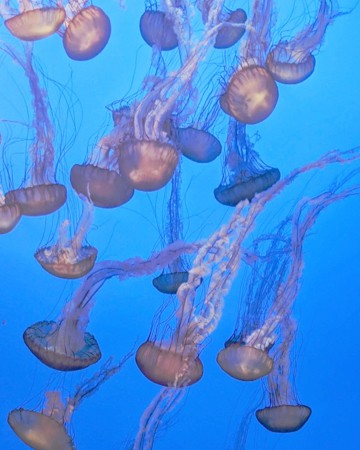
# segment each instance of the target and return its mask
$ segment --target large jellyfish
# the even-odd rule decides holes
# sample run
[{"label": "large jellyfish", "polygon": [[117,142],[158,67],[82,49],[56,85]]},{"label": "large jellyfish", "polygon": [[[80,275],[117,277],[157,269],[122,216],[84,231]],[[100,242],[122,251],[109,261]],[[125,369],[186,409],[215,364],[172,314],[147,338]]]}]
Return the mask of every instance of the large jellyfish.
[{"label": "large jellyfish", "polygon": [[84,381],[77,387],[73,395],[64,402],[60,391],[49,391],[45,393],[46,401],[44,406],[41,412],[20,408],[12,410],[8,416],[8,423],[13,430],[22,441],[29,446],[37,450],[75,450],[74,442],[67,429],[71,421],[72,415],[82,401],[82,400],[96,392],[102,384],[115,374],[120,371],[130,355],[128,355],[118,364],[114,365],[110,358],[91,378]]},{"label": "large jellyfish", "polygon": [[43,247],[37,250],[34,256],[41,266],[48,272],[61,278],[67,278],[71,279],[83,277],[93,268],[97,255],[97,248],[87,245],[82,245],[92,221],[93,205],[85,198],[83,198],[83,213],[73,236],[70,240],[68,237],[68,230],[70,226],[69,220],[65,220],[60,226],[58,240],[55,245]]},{"label": "large jellyfish", "polygon": [[293,37],[286,39],[282,39],[276,44],[273,47],[268,54],[266,60],[266,66],[276,81],[287,84],[294,84],[299,83],[307,79],[313,72],[315,68],[315,58],[313,54],[321,45],[328,25],[332,23],[337,14],[337,2],[333,0],[321,0],[317,14],[314,21],[306,26]]},{"label": "large jellyfish", "polygon": [[65,20],[66,16],[65,9],[60,5],[54,6],[53,2],[44,0],[40,2],[36,2],[29,0],[20,0],[18,9],[10,7],[10,0],[6,0],[0,4],[0,14],[5,20],[5,25],[12,35],[20,39],[27,41],[33,41],[45,38],[57,32]]},{"label": "large jellyfish", "polygon": [[228,129],[227,142],[227,150],[225,154],[222,179],[220,184],[214,191],[215,198],[221,203],[228,206],[235,206],[241,201],[247,199],[251,201],[256,194],[268,189],[280,179],[280,171],[276,168],[272,168],[263,163],[254,148],[254,146],[246,132],[246,126],[230,118]]},{"label": "large jellyfish", "polygon": [[46,90],[40,87],[40,83],[39,78],[33,66],[32,57],[32,45],[27,43],[23,45],[24,52],[23,56],[15,50],[4,44],[3,48],[24,70],[29,81],[33,102],[34,117],[32,126],[35,131],[34,141],[31,145],[30,150],[30,154],[31,166],[23,183],[22,187],[10,191],[5,194],[5,203],[10,204],[17,203],[20,207],[22,215],[34,216],[47,215],[59,209],[66,201],[67,195],[65,186],[56,182],[55,173],[55,151],[54,147],[55,131],[49,116],[49,104]]}]

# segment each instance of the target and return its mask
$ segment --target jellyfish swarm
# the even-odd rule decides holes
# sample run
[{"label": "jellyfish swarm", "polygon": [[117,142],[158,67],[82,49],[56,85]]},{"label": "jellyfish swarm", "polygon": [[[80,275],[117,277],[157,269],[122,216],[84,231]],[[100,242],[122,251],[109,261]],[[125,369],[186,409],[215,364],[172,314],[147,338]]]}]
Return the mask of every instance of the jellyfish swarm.
[{"label": "jellyfish swarm", "polygon": [[335,6],[334,2],[327,0],[321,0],[318,12],[314,22],[308,25],[295,36],[287,40],[280,40],[270,51],[266,59],[266,66],[276,81],[287,84],[294,84],[299,83],[307,79],[313,72],[315,68],[315,58],[313,54],[321,45],[328,25],[333,21],[336,15]]},{"label": "jellyfish swarm", "polygon": [[67,220],[60,225],[58,241],[55,245],[41,248],[34,255],[39,264],[48,272],[55,276],[62,278],[74,279],[82,277],[88,273],[93,268],[97,255],[97,249],[88,245],[82,245],[90,226],[92,222],[93,205],[83,196],[83,213],[73,237],[69,240],[68,235],[68,229],[71,223]]},{"label": "jellyfish swarm", "polygon": [[[57,32],[65,20],[66,16],[64,8],[60,7],[46,7],[30,9],[26,9],[32,4],[29,2],[21,2],[25,8],[21,13],[15,15],[4,22],[5,25],[12,35],[22,40],[29,41],[33,41],[45,38]],[[13,12],[9,9],[9,13]]]},{"label": "jellyfish swarm", "polygon": [[245,11],[239,8],[233,11],[228,12],[222,20],[223,24],[217,33],[214,45],[215,48],[219,49],[223,49],[228,48],[232,46],[238,42],[245,33],[245,24],[247,17]]},{"label": "jellyfish swarm", "polygon": [[0,189],[0,234],[5,234],[13,230],[19,221],[21,217],[21,211],[19,205],[16,203],[8,204],[5,202],[5,198],[3,194]]},{"label": "jellyfish swarm", "polygon": [[61,393],[58,391],[49,391],[45,393],[46,401],[42,411],[38,412],[21,408],[12,410],[8,416],[8,422],[10,426],[17,435],[24,443],[37,450],[75,450],[75,444],[65,428],[70,424],[74,412],[78,407],[82,400],[97,391],[101,385],[121,369],[130,356],[130,354],[122,359],[119,364],[113,364],[110,358],[91,378],[84,381],[76,389],[73,395],[67,398],[66,403],[63,402]]},{"label": "jellyfish swarm", "polygon": [[235,206],[241,201],[246,199],[251,201],[257,193],[267,190],[280,179],[280,173],[278,169],[269,167],[262,162],[254,147],[246,133],[246,126],[230,118],[228,129],[227,140],[227,149],[224,160],[223,169],[223,176],[220,184],[214,191],[214,195],[217,201],[228,206]]},{"label": "jellyfish swarm", "polygon": [[77,1],[70,1],[70,10],[73,16],[72,18],[65,21],[65,31],[63,35],[63,45],[66,52],[69,57],[74,60],[81,61],[92,59],[100,53],[108,43],[111,33],[111,24],[109,18],[102,9],[93,5],[85,8],[80,8],[76,5]]},{"label": "jellyfish swarm", "polygon": [[70,179],[72,186],[77,193],[88,198],[95,206],[105,208],[113,208],[123,205],[131,199],[134,193],[134,189],[127,181],[119,170],[119,146],[122,141],[132,135],[131,115],[129,107],[122,107],[112,113],[115,118],[114,128],[98,142],[88,160],[84,165],[74,165],[71,170]]},{"label": "jellyfish swarm", "polygon": [[23,46],[24,50],[24,57],[8,46],[4,47],[5,51],[23,68],[29,81],[33,102],[34,115],[32,126],[35,131],[34,142],[31,144],[30,151],[31,166],[27,178],[24,183],[24,187],[9,191],[5,194],[5,204],[18,204],[23,215],[34,216],[47,215],[59,209],[66,201],[67,195],[65,186],[56,182],[55,175],[55,152],[53,143],[55,138],[55,132],[48,113],[50,107],[46,90],[40,87],[39,79],[32,63],[32,45],[26,42]]}]

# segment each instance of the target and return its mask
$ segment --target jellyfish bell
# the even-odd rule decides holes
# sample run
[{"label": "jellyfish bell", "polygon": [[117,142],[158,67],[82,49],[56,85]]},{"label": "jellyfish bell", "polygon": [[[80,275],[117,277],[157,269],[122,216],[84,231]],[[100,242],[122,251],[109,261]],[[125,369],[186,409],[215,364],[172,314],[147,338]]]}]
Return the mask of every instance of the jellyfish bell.
[{"label": "jellyfish bell", "polygon": [[71,438],[68,434],[63,424],[51,417],[42,413],[21,408],[10,411],[8,418],[8,422],[10,426],[20,439],[26,444],[32,448],[38,450],[75,450],[75,446]]},{"label": "jellyfish bell", "polygon": [[29,41],[39,40],[47,37],[57,32],[65,20],[66,16],[64,8],[60,7],[45,7],[41,8],[38,8],[27,10],[8,19],[3,22],[12,35],[22,40]]},{"label": "jellyfish bell", "polygon": [[203,366],[198,356],[194,359],[190,357],[186,357],[180,352],[171,349],[150,341],[147,341],[140,346],[136,353],[136,363],[143,375],[151,381],[164,386],[173,387],[183,387],[191,385],[200,380],[203,374]]},{"label": "jellyfish bell", "polygon": [[49,273],[60,278],[71,279],[81,278],[91,271],[95,263],[97,255],[97,249],[91,246],[83,246],[75,251],[70,248],[58,249],[56,245],[41,248],[36,252],[34,256],[41,266]]},{"label": "jellyfish bell", "polygon": [[228,114],[244,124],[255,124],[263,121],[273,112],[278,100],[278,89],[275,81],[270,72],[264,67],[257,65],[248,65],[235,71],[230,80],[223,95],[220,100],[220,105],[224,112]]},{"label": "jellyfish bell", "polygon": [[19,221],[21,217],[21,211],[19,206],[17,203],[7,204],[1,202],[1,193],[0,195],[0,234],[5,234],[13,230]]},{"label": "jellyfish bell", "polygon": [[119,158],[119,168],[121,173],[131,186],[135,189],[143,191],[152,191],[160,189],[168,183],[172,177],[178,163],[179,158],[177,150],[170,144],[156,141],[136,140],[131,140],[123,142]]},{"label": "jellyfish bell", "polygon": [[217,361],[220,366],[226,373],[235,378],[244,381],[254,381],[270,373],[273,367],[273,359],[268,355],[267,351],[262,350],[254,347],[243,345],[239,343],[232,343],[217,354]]},{"label": "jellyfish bell", "polygon": [[216,36],[214,48],[221,49],[229,48],[239,41],[245,32],[245,26],[241,26],[241,24],[245,24],[247,17],[245,11],[240,8],[229,13],[227,17],[225,18],[223,26],[221,27]]},{"label": "jellyfish bell", "polygon": [[143,39],[148,45],[157,47],[163,51],[168,51],[178,47],[178,39],[174,29],[173,21],[162,11],[158,11],[146,10],[140,18],[140,32]]},{"label": "jellyfish bell", "polygon": [[109,18],[101,8],[92,5],[82,9],[72,18],[67,27],[63,36],[63,42],[64,48],[68,56],[74,60],[80,61],[92,59],[100,53],[108,43],[111,33],[111,24]]},{"label": "jellyfish bell", "polygon": [[23,335],[24,342],[33,354],[42,362],[51,368],[63,371],[73,371],[83,369],[99,361],[101,357],[101,352],[97,342],[94,336],[87,332],[82,333],[81,337],[75,337],[77,322],[69,320],[65,327],[67,329],[62,329],[63,324],[52,321],[44,321],[38,322],[26,329]]},{"label": "jellyfish bell", "polygon": [[257,410],[256,415],[257,420],[268,430],[274,432],[285,433],[298,431],[308,420],[311,414],[311,408],[305,405],[280,405],[278,406],[272,406]]},{"label": "jellyfish bell", "polygon": [[56,183],[44,184],[34,185],[9,191],[5,194],[5,202],[11,204],[17,203],[20,207],[21,213],[26,216],[40,216],[50,214],[59,209],[66,202],[67,196],[66,188],[64,185]]},{"label": "jellyfish bell", "polygon": [[205,163],[210,162],[217,158],[221,152],[221,144],[217,138],[209,132],[191,127],[181,128],[176,129],[176,141],[179,151],[186,157],[194,162]]},{"label": "jellyfish bell", "polygon": [[76,192],[89,198],[95,206],[105,208],[113,208],[122,205],[130,200],[134,193],[134,189],[123,176],[114,170],[103,168],[90,164],[74,165],[71,170],[70,179],[72,186]]},{"label": "jellyfish bell", "polygon": [[268,55],[266,61],[266,66],[269,71],[275,80],[278,82],[286,84],[297,84],[307,79],[313,72],[315,68],[315,58],[311,53],[305,54],[301,52],[292,51],[288,49],[285,42],[281,42],[271,50]]},{"label": "jellyfish bell", "polygon": [[214,191],[214,195],[217,201],[227,206],[236,206],[241,201],[246,200],[251,201],[255,195],[268,189],[276,183],[280,178],[280,171],[276,168],[271,168],[259,174],[256,174],[243,180],[226,185],[219,185]]},{"label": "jellyfish bell", "polygon": [[176,294],[178,289],[181,284],[188,281],[189,273],[186,271],[180,271],[182,272],[163,273],[158,276],[152,280],[153,285],[159,292],[167,294]]}]

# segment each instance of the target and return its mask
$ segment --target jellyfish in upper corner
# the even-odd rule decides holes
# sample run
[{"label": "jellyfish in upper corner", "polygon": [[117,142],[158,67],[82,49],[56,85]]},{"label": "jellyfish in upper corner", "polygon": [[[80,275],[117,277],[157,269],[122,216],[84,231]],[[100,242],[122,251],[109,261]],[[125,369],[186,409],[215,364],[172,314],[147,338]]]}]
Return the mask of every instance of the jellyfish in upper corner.
[{"label": "jellyfish in upper corner", "polygon": [[73,439],[68,430],[72,419],[72,415],[79,406],[83,399],[96,392],[104,382],[121,370],[130,355],[128,355],[118,364],[113,364],[111,358],[90,378],[82,382],[76,389],[72,396],[64,402],[62,398],[62,393],[58,391],[47,391],[45,394],[45,403],[40,413],[34,410],[19,408],[12,410],[8,416],[8,423],[12,429],[21,440],[30,447],[37,450],[75,450],[75,445]]},{"label": "jellyfish in upper corner", "polygon": [[272,30],[274,26],[274,13],[273,0],[254,0],[252,6],[252,13],[247,28],[247,32],[240,56],[240,65],[235,69],[226,85],[223,93],[220,98],[220,105],[224,112],[239,121],[245,124],[256,124],[266,119],[274,110],[278,100],[278,89],[275,80],[265,65],[266,56],[270,47],[272,35]]},{"label": "jellyfish in upper corner", "polygon": [[70,58],[77,61],[82,61],[91,59],[98,55],[106,46],[110,38],[111,32],[111,24],[110,19],[102,9],[94,5],[84,6],[89,2],[86,0],[70,0],[65,8],[66,14],[66,18],[64,24],[64,31],[59,32],[62,36],[64,49]]},{"label": "jellyfish in upper corner", "polygon": [[281,324],[281,337],[282,341],[275,357],[275,365],[274,370],[268,375],[268,404],[270,405],[256,411],[256,417],[259,423],[272,432],[284,433],[295,432],[302,428],[309,419],[311,415],[312,411],[310,407],[299,403],[294,383],[291,383],[290,379],[291,361],[290,356],[296,330],[296,322],[290,317],[285,317]]},{"label": "jellyfish in upper corner", "polygon": [[60,226],[58,240],[55,245],[43,247],[37,250],[34,256],[39,263],[46,271],[55,276],[62,278],[74,279],[82,277],[88,273],[93,268],[97,255],[97,249],[89,245],[83,245],[84,240],[92,222],[93,210],[93,205],[83,196],[83,213],[74,234],[71,239],[67,236],[70,225],[69,220],[65,220]]},{"label": "jellyfish in upper corner", "polygon": [[134,189],[125,178],[119,170],[119,150],[121,142],[129,138],[133,135],[131,109],[126,105],[112,107],[112,113],[114,121],[114,127],[107,135],[100,139],[84,164],[77,164],[72,167],[70,175],[70,179],[72,186],[77,193],[88,198],[95,206],[103,208],[113,208],[123,205],[131,199],[134,193]]},{"label": "jellyfish in upper corner", "polygon": [[336,1],[330,0],[321,0],[317,14],[314,21],[306,26],[293,37],[286,39],[282,39],[277,43],[273,47],[268,54],[266,60],[266,66],[276,81],[287,84],[294,84],[299,83],[307,79],[313,72],[315,68],[315,58],[313,54],[321,45],[328,25],[332,23],[338,13]]},{"label": "jellyfish in upper corner", "polygon": [[66,17],[65,9],[60,5],[55,6],[52,2],[45,0],[38,2],[34,2],[27,0],[19,0],[19,8],[10,8],[9,1],[5,1],[0,7],[0,15],[5,19],[4,23],[6,27],[13,36],[25,41],[33,41],[45,38],[57,32],[64,22]]},{"label": "jellyfish in upper corner", "polygon": [[23,44],[24,54],[22,55],[14,49],[4,44],[3,50],[15,61],[22,67],[29,81],[33,103],[32,103],[34,114],[32,125],[34,132],[34,138],[29,150],[31,165],[27,171],[25,179],[21,187],[8,191],[5,195],[5,204],[18,204],[23,215],[32,216],[38,216],[50,214],[58,209],[65,203],[67,196],[66,187],[56,181],[55,170],[56,165],[54,144],[55,136],[55,130],[49,116],[50,107],[46,90],[40,86],[39,77],[33,66],[32,44],[27,43]]},{"label": "jellyfish in upper corner", "polygon": [[227,142],[227,149],[224,157],[223,172],[221,183],[214,191],[214,195],[217,201],[228,206],[235,206],[241,201],[247,200],[251,201],[255,195],[268,189],[276,183],[280,178],[280,171],[276,168],[272,168],[263,163],[246,133],[246,126],[230,118],[228,129]]}]

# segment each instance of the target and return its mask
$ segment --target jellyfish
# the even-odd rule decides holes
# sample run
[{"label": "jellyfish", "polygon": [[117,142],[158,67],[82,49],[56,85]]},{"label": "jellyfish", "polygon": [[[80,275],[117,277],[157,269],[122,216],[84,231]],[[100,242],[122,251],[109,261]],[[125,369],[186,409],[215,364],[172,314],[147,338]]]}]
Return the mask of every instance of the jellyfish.
[{"label": "jellyfish", "polygon": [[299,403],[295,390],[295,386],[290,383],[290,353],[296,331],[296,323],[291,317],[287,316],[281,323],[282,337],[282,342],[279,350],[275,369],[268,375],[268,393],[270,406],[256,410],[256,417],[260,424],[270,431],[282,433],[294,432],[303,427],[310,417],[312,411],[310,407]]},{"label": "jellyfish", "polygon": [[178,45],[178,39],[174,27],[174,22],[172,16],[162,11],[158,10],[158,6],[156,2],[148,1],[145,12],[141,16],[139,25],[141,36],[148,45],[155,46],[162,51],[167,51],[175,49]]},{"label": "jellyfish", "polygon": [[95,337],[86,330],[90,319],[90,312],[94,305],[94,296],[106,281],[115,276],[120,280],[124,280],[130,277],[137,277],[152,273],[163,268],[184,253],[192,253],[197,250],[199,244],[188,244],[181,242],[175,242],[162,251],[153,255],[147,261],[140,258],[132,258],[123,262],[117,261],[104,261],[95,263],[93,270],[88,274],[70,302],[66,304],[57,320],[46,320],[37,322],[26,329],[23,335],[24,342],[29,349],[43,364],[60,371],[74,371],[83,369],[99,361],[101,357],[101,351]]},{"label": "jellyfish", "polygon": [[87,245],[83,245],[83,241],[92,222],[93,205],[83,196],[83,213],[73,237],[69,240],[68,235],[68,231],[70,224],[69,220],[65,220],[60,226],[58,240],[55,245],[43,247],[37,250],[34,256],[39,263],[46,271],[55,276],[62,278],[66,278],[73,279],[82,277],[92,270],[97,256],[97,248]]},{"label": "jellyfish", "polygon": [[257,193],[267,190],[280,179],[280,173],[278,169],[269,167],[262,162],[247,134],[245,125],[230,118],[228,129],[227,142],[227,151],[225,157],[223,168],[223,176],[220,184],[214,191],[214,195],[217,201],[228,206],[235,206],[241,201],[247,199],[251,201]]},{"label": "jellyfish", "polygon": [[33,66],[32,59],[32,46],[28,43],[23,44],[24,56],[7,46],[3,45],[3,50],[7,52],[24,70],[29,82],[33,101],[34,117],[32,125],[35,131],[34,142],[31,144],[30,151],[31,166],[25,179],[22,186],[14,190],[8,191],[5,195],[5,204],[18,204],[23,215],[32,216],[37,216],[50,214],[58,209],[65,203],[67,196],[66,187],[56,182],[55,173],[55,151],[54,147],[55,131],[49,116],[49,104],[46,90],[40,87],[40,83],[39,78]]},{"label": "jellyfish", "polygon": [[119,146],[121,142],[132,135],[130,119],[130,107],[123,106],[112,113],[117,115],[113,129],[97,143],[86,163],[81,165],[77,164],[72,167],[70,175],[70,179],[72,186],[77,193],[86,197],[97,207],[108,208],[112,208],[120,206],[128,202],[132,197],[134,193],[134,189],[121,174],[118,163],[119,157]]},{"label": "jellyfish", "polygon": [[0,234],[4,234],[9,232],[13,230],[19,221],[21,217],[21,211],[19,205],[16,203],[8,204],[5,202],[5,198],[0,188]]},{"label": "jellyfish", "polygon": [[222,21],[222,26],[218,32],[215,40],[214,47],[218,49],[223,49],[228,48],[236,44],[241,38],[244,34],[246,30],[245,25],[244,25],[247,19],[247,16],[244,10],[240,8],[233,11],[226,12]]},{"label": "jellyfish", "polygon": [[315,58],[312,54],[321,46],[328,25],[332,23],[337,14],[336,1],[328,0],[321,0],[318,12],[313,23],[308,24],[305,28],[300,31],[293,37],[289,39],[282,39],[276,44],[273,47],[268,54],[266,60],[266,66],[276,81],[287,84],[294,84],[299,83],[307,79],[313,72],[315,68]]},{"label": "jellyfish", "polygon": [[83,7],[87,2],[83,0],[70,0],[66,8],[67,17],[64,24],[65,30],[63,33],[63,46],[68,56],[72,59],[78,61],[82,61],[91,59],[98,55],[105,47],[109,40],[111,33],[111,23],[109,18],[102,9],[94,5]]},{"label": "jellyfish", "polygon": [[241,53],[241,59],[240,64],[231,76],[224,93],[220,96],[220,105],[224,112],[239,121],[245,124],[255,124],[264,120],[273,112],[278,100],[278,89],[275,80],[269,71],[265,66],[265,60],[270,46],[273,23],[273,0],[254,0],[252,10],[252,14],[244,47]]},{"label": "jellyfish", "polygon": [[64,402],[60,391],[46,391],[45,396],[46,400],[41,412],[22,408],[18,408],[11,411],[8,416],[8,422],[11,428],[22,441],[29,446],[37,450],[75,450],[75,444],[67,429],[71,423],[72,415],[84,399],[97,391],[101,385],[111,377],[121,370],[123,366],[129,358],[130,354],[122,359],[119,364],[112,364],[111,358],[90,378],[82,382],[76,389],[72,396]]},{"label": "jellyfish", "polygon": [[[24,41],[33,41],[45,38],[57,32],[65,20],[66,16],[65,10],[62,6],[45,6],[39,7],[38,4],[29,0],[23,0],[19,1],[20,6],[18,10],[10,7],[8,1],[4,2],[0,7],[0,15],[4,18],[9,17],[3,22],[12,35]],[[44,2],[39,3],[48,3],[51,5],[51,2]]]}]

